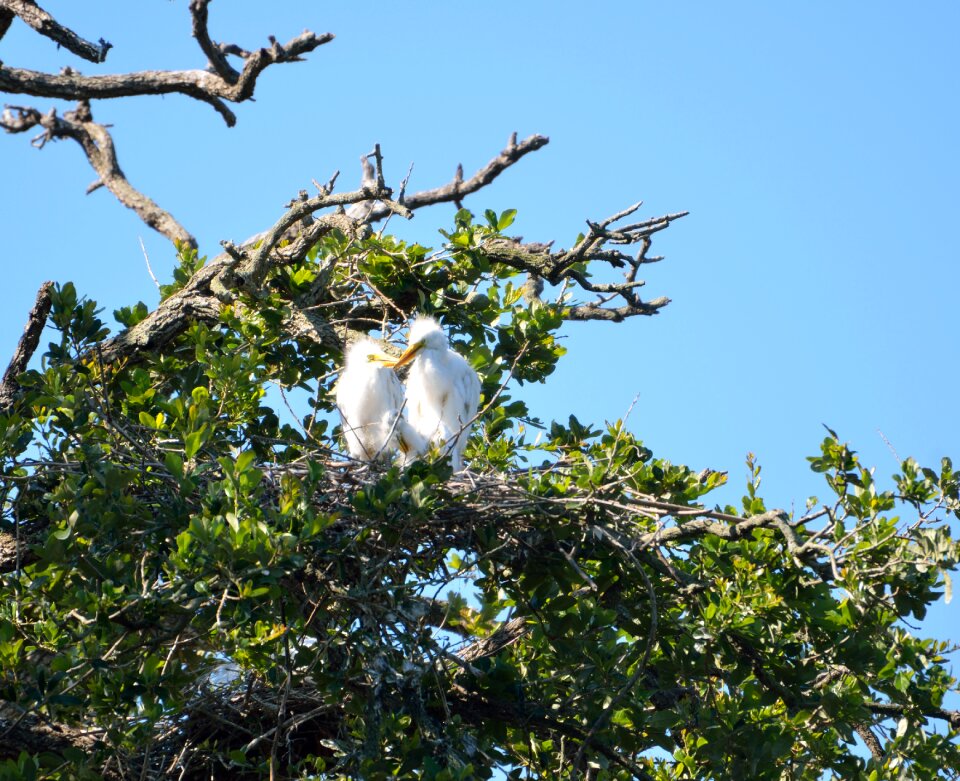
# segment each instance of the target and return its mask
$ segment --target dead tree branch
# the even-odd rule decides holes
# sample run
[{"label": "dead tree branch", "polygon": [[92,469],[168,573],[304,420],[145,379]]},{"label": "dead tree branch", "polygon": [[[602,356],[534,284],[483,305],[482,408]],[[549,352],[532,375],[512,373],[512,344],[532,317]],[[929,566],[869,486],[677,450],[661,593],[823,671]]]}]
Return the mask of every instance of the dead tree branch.
[{"label": "dead tree branch", "polygon": [[[169,343],[193,321],[216,322],[223,302],[232,299],[235,291],[242,290],[256,294],[270,268],[278,264],[288,264],[301,260],[323,235],[336,228],[348,235],[361,233],[366,219],[353,216],[362,212],[355,208],[372,202],[377,204],[375,209],[409,218],[412,214],[409,197],[404,205],[392,199],[392,190],[379,184],[383,179],[381,154],[371,178],[365,178],[358,190],[346,193],[333,193],[334,179],[321,189],[316,197],[292,200],[286,211],[271,228],[256,235],[239,246],[229,242],[223,244],[225,252],[211,260],[183,289],[166,300],[149,316],[132,328],[105,342],[102,348],[103,360],[109,363],[123,359],[132,359],[139,350],[157,350]],[[284,324],[291,335],[339,348],[339,337],[322,319],[302,310],[313,302],[305,301],[292,309]],[[517,151],[512,157],[504,151],[470,180],[480,179],[489,182],[525,154],[544,145],[548,141],[541,136],[533,136],[516,145]],[[343,207],[347,209],[316,217],[312,223],[306,224],[307,217],[325,209]],[[418,208],[437,202],[419,194],[414,202]]]},{"label": "dead tree branch", "polygon": [[[339,229],[349,234],[359,228],[356,222],[340,211],[329,213],[317,218],[293,243],[278,251],[277,246],[286,229],[308,215],[326,208],[349,205],[371,199],[389,199],[391,194],[389,188],[381,192],[363,189],[342,194],[326,193],[304,201],[297,200],[268,231],[261,235],[260,244],[255,249],[249,244],[239,247],[228,242],[224,244],[225,252],[215,258],[192,277],[185,287],[165,300],[146,318],[133,327],[106,341],[102,347],[102,359],[108,363],[126,359],[134,359],[139,351],[162,349],[193,322],[217,322],[223,302],[231,300],[237,290],[257,291],[271,265],[300,261],[315,243],[330,230]],[[310,329],[298,318],[299,327],[305,331]]]},{"label": "dead tree branch", "polygon": [[506,622],[499,627],[490,636],[477,641],[460,650],[457,655],[464,661],[468,663],[484,658],[496,655],[500,651],[518,641],[526,632],[526,620],[522,618],[515,618]]},{"label": "dead tree branch", "polygon": [[0,61],[0,91],[16,94],[27,94],[38,97],[72,100],[110,99],[123,97],[179,93],[211,104],[222,116],[229,127],[236,123],[236,117],[223,101],[238,103],[248,100],[253,96],[258,76],[272,64],[302,61],[301,57],[333,39],[332,33],[317,35],[311,32],[305,32],[282,45],[271,38],[271,48],[259,48],[244,58],[244,67],[234,82],[229,81],[219,74],[204,70],[150,71],[98,76],[84,76],[71,70],[61,74],[51,74],[5,66]]},{"label": "dead tree branch", "polygon": [[[70,137],[80,143],[99,178],[87,192],[105,185],[126,206],[135,210],[144,222],[172,240],[196,246],[195,240],[172,216],[131,186],[118,165],[113,140],[104,126],[92,122],[90,100],[177,93],[208,103],[218,111],[230,127],[236,123],[236,116],[225,102],[239,103],[252,98],[259,75],[269,66],[280,63],[302,61],[304,55],[333,39],[330,33],[319,35],[306,31],[282,45],[269,36],[270,46],[250,52],[234,45],[214,43],[208,31],[208,0],[193,0],[190,4],[193,34],[209,63],[210,70],[144,71],[119,74],[85,76],[68,67],[58,74],[8,67],[0,61],[0,92],[78,101],[77,108],[58,117],[55,108],[43,115],[38,109],[17,107],[5,112],[0,127],[11,133],[19,133],[39,125],[45,132],[33,141],[38,147],[50,139]],[[43,35],[93,63],[102,63],[111,45],[101,39],[98,45],[90,43],[59,23],[32,0],[0,0],[0,37],[4,36],[15,15]],[[227,60],[228,55],[241,57],[243,64],[238,72]]]},{"label": "dead tree branch", "polygon": [[19,389],[17,377],[24,372],[37,346],[51,307],[51,293],[54,282],[48,281],[42,284],[38,292],[34,305],[28,315],[26,326],[0,384],[0,412],[9,409]]},{"label": "dead tree branch", "polygon": [[241,75],[229,63],[222,48],[213,42],[208,32],[208,6],[211,0],[191,0],[190,7],[193,22],[192,29],[193,36],[208,59],[209,64],[213,71],[226,81],[235,84]]},{"label": "dead tree branch", "polygon": [[2,6],[0,6],[0,39],[2,39],[11,25],[14,18],[14,14],[11,11],[7,10]]},{"label": "dead tree branch", "polygon": [[15,15],[40,34],[49,38],[78,56],[93,63],[100,63],[104,61],[108,51],[113,46],[101,38],[97,44],[87,41],[68,28],[61,25],[48,13],[31,0],[0,0],[0,36],[1,38]]},{"label": "dead tree branch", "polygon": [[[564,318],[571,320],[608,320],[617,322],[634,315],[654,315],[671,301],[663,297],[643,301],[635,291],[646,283],[636,278],[640,266],[661,259],[647,257],[652,235],[667,228],[672,222],[685,216],[687,212],[674,213],[617,228],[610,225],[639,208],[639,203],[597,224],[587,221],[591,231],[569,250],[552,251],[550,247],[540,244],[523,244],[515,240],[497,237],[484,243],[483,247],[492,261],[507,265],[554,284],[570,281],[580,289],[597,295],[596,300],[564,307]],[[613,268],[624,269],[624,281],[619,283],[594,283],[581,265],[593,261],[606,264]],[[639,244],[641,248],[635,256],[608,246]],[[623,303],[618,306],[606,306],[617,298]]]},{"label": "dead tree branch", "polygon": [[[495,157],[466,181],[462,177],[462,166],[458,166],[458,175],[450,182],[442,186],[403,196],[402,204],[410,210],[415,210],[423,207],[440,203],[453,202],[459,203],[464,197],[477,191],[491,183],[504,171],[526,155],[539,149],[549,143],[549,138],[539,135],[533,135],[518,142],[516,133],[512,133],[506,147]],[[371,209],[366,217],[366,221],[375,222],[391,214],[391,209],[385,205],[378,205]]]},{"label": "dead tree branch", "polygon": [[39,126],[44,131],[33,139],[33,145],[42,148],[48,141],[71,138],[79,143],[99,178],[89,189],[88,193],[104,185],[124,205],[134,210],[145,223],[169,239],[196,247],[196,240],[175,218],[130,184],[119,165],[112,137],[106,127],[93,121],[88,101],[80,101],[75,109],[59,117],[53,108],[46,115],[33,108],[13,106],[6,109],[0,117],[0,127],[10,133],[22,133]]}]

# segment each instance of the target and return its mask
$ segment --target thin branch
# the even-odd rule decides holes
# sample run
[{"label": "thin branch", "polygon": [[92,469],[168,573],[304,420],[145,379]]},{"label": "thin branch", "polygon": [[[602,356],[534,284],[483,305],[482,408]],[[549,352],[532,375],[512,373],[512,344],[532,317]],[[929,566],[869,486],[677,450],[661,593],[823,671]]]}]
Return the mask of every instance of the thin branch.
[{"label": "thin branch", "polygon": [[[358,224],[342,211],[331,212],[318,217],[289,244],[280,250],[277,246],[287,229],[319,210],[362,202],[371,198],[388,199],[391,192],[371,192],[365,188],[342,194],[323,192],[319,195],[305,200],[295,199],[287,210],[271,228],[258,235],[259,246],[254,250],[250,243],[238,247],[229,242],[224,243],[225,252],[209,262],[195,274],[182,289],[164,301],[141,322],[103,343],[102,354],[105,362],[112,363],[121,359],[134,359],[142,351],[155,351],[167,345],[195,321],[216,322],[223,302],[231,300],[239,288],[255,293],[273,265],[300,261],[323,235],[337,228],[349,235],[357,230]],[[328,347],[341,347],[332,327],[320,317],[294,307],[286,324],[302,335],[311,334],[311,342],[321,338]]]},{"label": "thin branch", "polygon": [[149,275],[156,287],[160,292],[161,286],[152,269],[147,251],[142,238],[138,236],[138,238],[145,261],[146,267]]},{"label": "thin branch", "polygon": [[40,34],[49,38],[78,56],[93,63],[100,63],[104,61],[108,52],[112,45],[101,38],[97,44],[87,41],[68,28],[61,25],[48,13],[31,0],[0,0],[0,38],[5,31],[4,17],[14,14]]},{"label": "thin branch", "polygon": [[524,729],[537,728],[549,730],[588,744],[590,748],[631,773],[633,777],[642,781],[651,781],[653,777],[646,771],[627,757],[594,738],[588,739],[584,732],[578,727],[547,715],[544,708],[532,703],[519,704],[512,702],[494,700],[478,693],[468,692],[461,687],[455,687],[448,694],[448,702],[452,710],[466,722],[473,724],[488,724],[493,721],[501,721],[515,725],[522,725]]},{"label": "thin branch", "polygon": [[99,183],[108,188],[122,204],[134,210],[146,224],[171,240],[183,242],[196,248],[196,240],[175,218],[130,184],[119,165],[112,137],[106,127],[93,121],[88,101],[81,101],[75,110],[58,117],[54,109],[44,115],[34,108],[13,106],[6,109],[0,119],[0,127],[10,133],[21,133],[36,127],[41,127],[44,131],[33,140],[34,145],[42,148],[48,141],[66,138],[71,138],[81,145],[91,165],[99,176]]},{"label": "thin branch", "polygon": [[652,582],[631,548],[623,545],[617,538],[601,525],[594,528],[624,553],[640,575],[644,582],[650,604],[650,625],[643,653],[633,673],[626,682],[606,704],[590,728],[573,761],[573,767],[582,768],[585,757],[585,749],[595,736],[608,722],[617,706],[633,689],[642,677],[648,674],[647,665],[653,648],[657,641],[658,611],[656,595]]},{"label": "thin branch", "polygon": [[[950,710],[937,707],[933,707],[923,711],[923,715],[929,717],[936,718],[947,721],[953,729],[960,731],[960,710]],[[897,716],[901,716],[907,712],[907,707],[896,703],[882,702],[868,702],[867,707],[873,713],[887,717]]]},{"label": "thin branch", "polygon": [[[404,195],[403,205],[411,210],[446,202],[460,202],[464,196],[471,194],[488,185],[504,171],[526,155],[545,146],[550,141],[546,136],[534,135],[518,142],[514,133],[507,145],[500,153],[468,179],[462,181],[462,168],[458,169],[460,174],[451,182],[440,187]],[[377,206],[370,210],[367,220],[373,222],[383,219],[392,212],[387,206]]]},{"label": "thin branch", "polygon": [[214,43],[210,37],[207,27],[208,21],[208,6],[211,0],[191,0],[189,8],[192,16],[192,33],[209,62],[211,69],[228,83],[236,83],[240,75],[228,62],[222,49]]}]

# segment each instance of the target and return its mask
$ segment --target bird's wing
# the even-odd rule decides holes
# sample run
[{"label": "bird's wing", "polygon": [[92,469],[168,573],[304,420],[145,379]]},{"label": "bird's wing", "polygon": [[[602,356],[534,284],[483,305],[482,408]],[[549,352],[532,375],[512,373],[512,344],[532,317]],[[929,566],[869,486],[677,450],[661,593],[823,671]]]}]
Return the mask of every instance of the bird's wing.
[{"label": "bird's wing", "polygon": [[385,383],[385,396],[392,410],[400,410],[404,404],[404,390],[403,386],[392,369],[383,369],[382,371],[387,372]]},{"label": "bird's wing", "polygon": [[469,423],[476,414],[479,404],[481,386],[476,372],[464,358],[460,357],[457,368],[454,385],[458,398],[457,412],[461,419],[461,426]]}]

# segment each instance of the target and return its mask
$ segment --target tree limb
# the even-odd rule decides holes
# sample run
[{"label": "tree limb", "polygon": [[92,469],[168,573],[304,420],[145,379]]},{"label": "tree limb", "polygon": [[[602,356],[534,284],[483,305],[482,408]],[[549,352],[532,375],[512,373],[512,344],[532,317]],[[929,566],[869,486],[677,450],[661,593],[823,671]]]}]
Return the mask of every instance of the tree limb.
[{"label": "tree limb", "polygon": [[71,70],[57,75],[22,69],[5,67],[0,61],[0,91],[11,93],[80,101],[135,96],[179,93],[211,104],[223,117],[228,126],[236,124],[236,116],[224,105],[223,100],[239,103],[250,99],[253,95],[258,76],[269,66],[278,63],[301,61],[303,55],[332,40],[334,36],[328,32],[319,36],[311,32],[305,32],[282,45],[271,38],[271,47],[259,49],[249,54],[238,78],[232,83],[219,74],[203,70],[167,71],[150,71],[98,76],[83,76]]},{"label": "tree limb", "polygon": [[[535,279],[544,279],[553,284],[572,283],[582,290],[599,295],[597,299],[585,304],[563,306],[563,317],[569,320],[605,320],[617,322],[636,315],[653,315],[670,302],[670,298],[662,297],[647,301],[642,301],[636,291],[646,283],[636,278],[640,266],[661,259],[647,257],[652,234],[667,228],[674,221],[686,216],[687,212],[675,213],[616,228],[611,225],[641,207],[639,203],[598,223],[587,222],[591,230],[569,250],[552,251],[549,245],[527,244],[505,237],[497,237],[484,242],[483,247],[492,261],[526,272]],[[604,263],[614,268],[625,268],[624,281],[617,283],[595,283],[589,279],[581,264],[593,261]],[[642,249],[635,255],[608,248],[607,244],[622,245],[639,244]],[[616,298],[624,302],[619,306],[606,306]]]},{"label": "tree limb", "polygon": [[[94,751],[102,735],[102,731],[89,731],[67,725],[47,725],[35,716],[14,716],[8,713],[10,707],[4,707],[0,719],[0,760],[16,760],[23,751],[32,754],[52,753],[61,754],[68,749],[78,749],[89,756]],[[108,779],[117,779],[121,777],[104,767],[104,777]]]},{"label": "tree limb", "polygon": [[8,30],[14,18],[14,14],[10,11],[0,6],[0,39],[2,39]]},{"label": "tree limb", "polygon": [[208,6],[211,0],[191,0],[189,8],[192,16],[192,33],[202,51],[207,56],[211,69],[229,83],[236,83],[240,74],[229,64],[222,49],[211,40],[207,27],[208,19]]},{"label": "tree limb", "polygon": [[475,642],[461,649],[457,654],[462,660],[468,663],[497,654],[502,650],[516,642],[527,633],[526,618],[519,617],[510,620],[501,625],[490,635]]},{"label": "tree limb", "polygon": [[61,25],[48,13],[31,0],[0,0],[0,38],[5,31],[4,16],[8,19],[7,26],[14,14],[40,34],[49,38],[80,57],[94,63],[104,62],[108,51],[113,46],[101,38],[98,45],[87,41],[68,28]]},{"label": "tree limb", "polygon": [[[335,228],[349,234],[360,230],[364,219],[378,219],[377,214],[397,213],[404,217],[411,216],[410,197],[404,205],[391,199],[392,193],[389,187],[380,188],[378,182],[382,180],[382,160],[377,160],[378,167],[359,189],[349,193],[333,193],[333,179],[313,198],[295,199],[272,227],[252,237],[240,246],[224,243],[225,252],[212,260],[180,291],[161,303],[157,309],[137,325],[106,341],[102,347],[103,360],[109,363],[122,359],[131,359],[140,349],[158,350],[177,337],[194,318],[215,323],[223,300],[229,300],[234,290],[242,289],[255,294],[272,264],[291,263],[303,258],[321,236]],[[291,335],[307,337],[309,341],[326,340],[327,346],[340,349],[339,339],[331,328],[324,326],[300,306],[295,306],[285,321]],[[514,151],[505,150],[470,180],[489,182],[525,154],[543,146],[548,140],[540,136],[532,136],[515,145]],[[305,217],[330,207],[348,207],[345,213],[326,214],[304,227]],[[370,213],[358,219],[355,205],[377,203]],[[421,193],[413,201],[420,207],[429,205],[432,197]],[[278,250],[279,243],[292,239],[291,243]]]},{"label": "tree limb", "polygon": [[146,224],[174,242],[179,241],[196,248],[196,240],[173,216],[131,185],[119,165],[112,138],[106,127],[93,121],[88,101],[80,101],[75,109],[59,118],[54,108],[44,115],[34,108],[20,107],[8,107],[0,117],[0,127],[10,133],[22,133],[39,126],[44,131],[33,140],[34,145],[40,148],[51,140],[71,138],[81,145],[91,165],[99,176],[98,180],[87,192],[105,185],[123,205],[134,210]]},{"label": "tree limb", "polygon": [[[532,135],[518,142],[515,131],[501,152],[466,181],[462,180],[462,167],[458,167],[458,175],[447,185],[403,196],[402,204],[411,210],[446,202],[460,202],[465,196],[473,193],[488,185],[504,171],[526,155],[541,148],[549,143],[549,138],[539,135]],[[374,222],[386,217],[392,212],[387,206],[379,205],[372,208],[366,217],[366,221]]]},{"label": "tree limb", "polygon": [[17,377],[24,372],[37,346],[51,307],[51,293],[54,283],[48,280],[41,285],[34,304],[28,315],[26,326],[0,384],[0,411],[6,411],[11,407],[19,389]]},{"label": "tree limb", "polygon": [[855,730],[862,739],[876,761],[881,762],[884,760],[885,754],[882,747],[877,738],[867,724],[862,722],[856,722],[853,726]]},{"label": "tree limb", "polygon": [[[192,277],[184,288],[167,298],[143,320],[131,328],[104,342],[101,351],[102,358],[107,364],[124,359],[134,359],[141,350],[155,351],[164,348],[194,321],[217,322],[224,301],[230,301],[237,290],[247,290],[255,294],[271,264],[291,263],[303,258],[312,246],[327,232],[336,228],[349,233],[357,229],[357,223],[342,212],[334,212],[318,217],[294,243],[281,249],[276,247],[286,229],[307,215],[332,206],[343,206],[374,198],[389,199],[389,189],[382,192],[363,189],[341,194],[325,193],[306,201],[297,200],[268,231],[261,234],[260,245],[254,250],[249,243],[239,248],[228,242],[224,244],[226,251],[212,260]],[[294,312],[293,318],[298,329],[325,337],[330,337],[331,329],[318,329]],[[341,345],[337,343],[329,346],[339,349]]]},{"label": "tree limb", "polygon": [[[885,717],[902,716],[907,712],[907,708],[901,704],[886,702],[867,702],[867,708],[872,712]],[[924,716],[940,719],[948,722],[954,730],[960,731],[960,710],[951,710],[938,707],[934,707],[923,711]]]}]

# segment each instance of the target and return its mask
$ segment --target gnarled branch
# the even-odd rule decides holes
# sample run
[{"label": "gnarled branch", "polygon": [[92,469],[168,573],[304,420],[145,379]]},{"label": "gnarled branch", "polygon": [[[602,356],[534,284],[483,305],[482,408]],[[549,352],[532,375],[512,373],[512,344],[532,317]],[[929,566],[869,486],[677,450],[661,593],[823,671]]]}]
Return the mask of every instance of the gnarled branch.
[{"label": "gnarled branch", "polygon": [[42,147],[47,141],[71,138],[79,143],[99,178],[88,190],[88,193],[104,185],[124,205],[134,210],[146,224],[173,241],[181,241],[195,248],[196,240],[173,216],[131,185],[119,165],[112,137],[106,127],[93,121],[89,103],[82,100],[75,109],[59,117],[53,108],[46,115],[31,107],[8,107],[0,118],[0,127],[10,133],[22,133],[39,126],[44,131],[33,139],[34,146]]},{"label": "gnarled branch", "polygon": [[[291,200],[286,211],[271,228],[252,237],[242,244],[224,243],[225,252],[212,260],[192,278],[185,288],[161,303],[157,309],[134,327],[105,342],[102,348],[102,359],[108,363],[121,359],[131,359],[141,349],[160,349],[179,335],[195,317],[213,323],[219,315],[222,300],[229,300],[233,291],[240,289],[255,293],[272,264],[294,262],[303,258],[312,246],[326,233],[335,228],[348,234],[360,232],[366,220],[377,219],[376,214],[397,213],[407,218],[411,215],[410,196],[404,205],[392,200],[392,190],[383,185],[382,160],[380,156],[371,178],[366,177],[358,190],[346,193],[333,193],[336,174],[327,185],[320,185],[317,197]],[[313,341],[326,340],[329,347],[340,347],[332,328],[326,327],[295,306],[286,322],[287,331]],[[524,155],[548,142],[543,136],[532,136],[516,145],[513,154],[505,150],[471,179],[488,183]],[[305,218],[330,207],[348,207],[345,212],[325,214],[307,225]],[[430,205],[432,196],[418,194],[414,201],[418,208]],[[359,207],[376,202],[373,212],[365,213]],[[278,250],[278,244],[288,239],[291,243]],[[443,192],[444,187],[427,193]]]},{"label": "gnarled branch", "polygon": [[[572,283],[583,290],[597,295],[597,299],[584,304],[564,306],[563,317],[569,320],[603,320],[618,321],[637,315],[653,315],[670,302],[670,298],[660,297],[644,302],[635,291],[646,283],[636,278],[640,266],[662,259],[647,257],[653,234],[667,228],[673,221],[686,216],[687,212],[674,213],[615,228],[612,224],[637,210],[639,203],[598,223],[588,222],[589,232],[569,250],[552,251],[549,245],[522,243],[513,239],[497,237],[484,243],[483,248],[493,262],[501,263],[528,273],[536,280],[544,279],[553,284]],[[605,263],[614,268],[625,268],[624,281],[619,283],[593,283],[577,265],[591,261]],[[635,255],[608,248],[607,244],[620,245],[640,244],[641,250]],[[607,306],[618,298],[623,303],[618,306]]]},{"label": "gnarled branch", "polygon": [[112,45],[101,38],[97,44],[87,41],[68,28],[60,24],[47,12],[31,0],[0,0],[0,36],[1,38],[15,15],[43,36],[47,37],[82,58],[95,63],[103,62]]},{"label": "gnarled branch", "polygon": [[110,99],[123,97],[179,93],[211,104],[222,115],[229,127],[235,125],[236,117],[224,104],[224,100],[237,103],[250,99],[253,95],[258,77],[268,66],[279,63],[301,61],[303,56],[334,38],[329,32],[319,36],[311,32],[305,32],[282,45],[271,38],[271,47],[259,49],[249,54],[238,78],[233,83],[218,74],[203,70],[165,71],[144,71],[131,73],[99,76],[84,76],[73,71],[60,74],[51,74],[22,69],[5,67],[0,61],[0,91],[11,93],[72,100]]},{"label": "gnarled branch", "polygon": [[0,39],[2,39],[8,30],[14,18],[14,14],[11,11],[7,10],[0,6]]},{"label": "gnarled branch", "polygon": [[51,307],[51,293],[54,282],[48,281],[42,284],[39,290],[33,307],[28,315],[28,320],[13,356],[0,383],[0,411],[5,411],[11,406],[19,388],[17,377],[24,372],[37,346]]},{"label": "gnarled branch", "polygon": [[191,0],[190,7],[193,22],[192,29],[193,35],[201,49],[206,56],[213,71],[226,81],[230,83],[235,83],[240,75],[229,63],[222,48],[213,42],[207,29],[208,21],[208,6],[211,0]]},{"label": "gnarled branch", "polygon": [[[440,203],[451,202],[459,203],[466,196],[475,192],[488,185],[504,171],[526,155],[539,149],[549,143],[549,138],[536,134],[517,142],[517,132],[514,132],[503,150],[470,178],[464,181],[462,167],[458,165],[457,174],[452,181],[442,186],[403,196],[402,204],[410,210],[415,210],[423,207]],[[364,219],[369,222],[375,222],[388,216],[392,211],[387,205],[377,205],[369,210]]]}]

